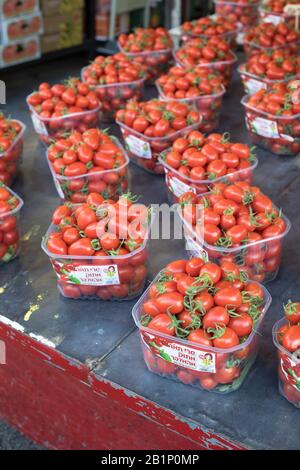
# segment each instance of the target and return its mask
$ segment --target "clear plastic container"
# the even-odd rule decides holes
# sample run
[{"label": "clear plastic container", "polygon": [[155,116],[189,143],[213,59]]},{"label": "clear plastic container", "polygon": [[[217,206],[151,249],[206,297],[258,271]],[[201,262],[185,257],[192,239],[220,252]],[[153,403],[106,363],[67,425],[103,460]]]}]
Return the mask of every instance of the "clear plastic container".
[{"label": "clear plastic container", "polygon": [[116,121],[120,127],[125,143],[125,147],[131,160],[139,166],[151,173],[158,174],[164,174],[164,169],[161,163],[158,162],[158,158],[161,153],[172,145],[173,141],[191,131],[197,129],[201,126],[202,120],[201,118],[200,121],[192,125],[164,137],[148,137],[130,128],[123,123]]},{"label": "clear plastic container", "polygon": [[[203,238],[200,231],[196,232],[194,228],[183,215],[181,208],[178,208],[178,213],[183,223],[185,237],[188,242],[192,241],[193,246],[201,252],[205,249],[210,261],[220,264],[221,260],[226,259],[235,263],[247,274],[250,279],[264,283],[270,282],[276,278],[280,267],[283,241],[292,226],[290,222],[282,213],[282,217],[286,225],[285,231],[280,235],[249,244],[244,244],[240,246],[226,248],[208,244]],[[273,204],[274,210],[279,211],[277,207]],[[211,194],[207,193],[203,196]]]},{"label": "clear plastic container", "polygon": [[26,130],[26,126],[21,121],[15,120],[14,121],[18,122],[21,127],[21,129],[15,140],[12,143],[10,147],[6,152],[0,153],[0,182],[3,178],[2,182],[10,186],[14,180],[18,172],[19,166],[21,162],[23,149],[24,134]]},{"label": "clear plastic container", "polygon": [[243,43],[244,51],[246,55],[246,59],[248,56],[248,58],[256,54],[264,53],[269,54],[273,54],[274,52],[275,51],[280,50],[285,51],[283,52],[290,51],[292,55],[293,54],[297,54],[299,50],[300,42],[299,40],[294,41],[281,46],[265,47],[259,45],[253,42],[248,42],[245,36]]},{"label": "clear plastic container", "polygon": [[117,301],[133,299],[141,294],[144,288],[148,273],[148,264],[149,250],[148,245],[149,233],[145,238],[143,244],[137,249],[126,255],[112,256],[109,255],[101,257],[93,256],[83,256],[57,255],[50,252],[47,248],[46,241],[49,236],[57,231],[57,225],[51,224],[45,236],[42,241],[42,248],[48,257],[56,274],[58,279],[57,284],[59,292],[65,297],[76,299],[103,300]]},{"label": "clear plastic container", "polygon": [[218,182],[229,182],[233,183],[239,181],[245,181],[251,184],[253,176],[253,172],[258,164],[257,158],[254,159],[252,164],[249,168],[237,170],[232,173],[213,180],[205,179],[207,180],[194,180],[178,172],[178,171],[167,164],[164,159],[164,155],[172,149],[169,149],[163,152],[159,158],[159,162],[163,165],[165,172],[165,178],[167,189],[169,202],[172,204],[178,203],[180,196],[187,192],[193,192],[198,195],[200,195],[208,192],[210,187]]},{"label": "clear plastic container", "polygon": [[271,86],[276,83],[285,83],[291,80],[296,79],[294,80],[300,79],[300,75],[295,75],[284,79],[278,80],[272,80],[265,77],[263,78],[257,75],[255,75],[245,70],[247,64],[242,64],[238,67],[238,71],[241,77],[245,93],[251,95],[260,90],[261,89],[267,89],[267,87]]},{"label": "clear plastic container", "polygon": [[[216,71],[220,72],[223,76],[223,84],[227,90],[230,86],[234,65],[238,60],[237,56],[231,51],[232,59],[221,61],[212,62],[203,64],[197,64],[196,67],[206,68],[210,68],[212,71]],[[174,57],[176,62],[179,66],[184,67],[191,64],[186,64],[182,62],[178,59],[175,50]]]},{"label": "clear plastic container", "polygon": [[[235,50],[237,45],[237,37],[238,31],[236,28],[236,30],[225,32],[226,33],[215,35],[227,42],[232,50]],[[181,39],[183,43],[185,43],[192,39],[199,38],[205,39],[208,40],[214,36],[202,34],[196,34],[192,33],[182,32],[181,35],[182,33]]]},{"label": "clear plastic container", "polygon": [[292,116],[274,115],[255,108],[248,104],[248,100],[250,99],[250,94],[243,97],[241,102],[245,109],[245,115],[246,125],[248,129],[249,138],[256,144],[270,151],[275,154],[282,155],[297,155],[300,150],[300,136],[297,127],[299,124],[300,114]]},{"label": "clear plastic container", "polygon": [[258,9],[259,5],[259,1],[253,2],[252,3],[223,1],[224,0],[214,0],[215,7],[215,11],[217,16],[225,18],[230,21],[233,20],[237,24],[239,32],[242,32],[257,24],[259,16],[259,12]]},{"label": "clear plastic container", "polygon": [[155,84],[157,88],[159,94],[159,98],[163,100],[170,101],[177,101],[196,108],[200,112],[202,117],[202,121],[199,129],[201,132],[208,133],[213,131],[218,126],[223,97],[226,91],[222,85],[222,90],[218,93],[211,95],[204,95],[196,97],[191,98],[177,99],[170,99],[165,96],[158,82],[156,80]]},{"label": "clear plastic container", "polygon": [[[138,100],[142,97],[145,81],[144,77],[138,80],[113,84],[99,85],[91,86],[96,92],[102,104],[102,109],[103,113],[102,118],[104,120],[110,120],[114,118],[116,111],[123,107],[125,107],[126,103],[129,99],[134,99]],[[81,78],[83,82],[86,82],[85,75],[85,70],[89,67],[85,67],[81,73]]]},{"label": "clear plastic container", "polygon": [[172,49],[167,49],[155,51],[147,51],[135,53],[128,52],[123,49],[118,42],[118,45],[120,51],[131,59],[133,59],[141,64],[145,67],[146,77],[147,80],[150,81],[156,80],[160,75],[164,73],[169,69],[173,62]]},{"label": "clear plastic container", "polygon": [[[252,332],[245,342],[235,347],[228,349],[220,349],[208,346],[204,346],[187,340],[154,331],[142,325],[141,320],[144,314],[143,305],[149,298],[150,286],[134,307],[132,312],[135,323],[139,329],[143,354],[147,368],[152,372],[158,375],[194,386],[198,388],[224,394],[232,392],[240,388],[256,358],[258,352],[263,321],[271,302],[271,297],[268,291],[262,286],[264,293],[264,306],[263,311]],[[224,368],[236,368],[234,378],[224,379]],[[151,285],[157,282],[163,271],[155,279]]]},{"label": "clear plastic container", "polygon": [[[20,226],[19,222],[20,216],[20,211],[23,205],[23,201],[16,193],[6,186],[0,183],[0,187],[2,187],[9,191],[11,197],[16,199],[18,202],[18,206],[8,212],[0,215],[0,265],[5,264],[10,261],[17,257],[20,251]],[[8,237],[8,240],[5,238]]]},{"label": "clear plastic container", "polygon": [[113,136],[110,137],[121,150],[125,158],[125,163],[120,167],[109,170],[104,170],[100,172],[89,173],[73,177],[68,177],[55,173],[51,163],[48,157],[48,149],[47,152],[47,159],[54,183],[57,190],[58,194],[62,199],[69,200],[73,202],[85,202],[88,196],[92,192],[96,192],[100,194],[106,199],[110,199],[117,200],[120,195],[127,192],[128,188],[128,166],[130,161],[125,150],[117,138]]},{"label": "clear plastic container", "polygon": [[44,144],[49,145],[52,140],[62,137],[66,132],[77,129],[81,132],[83,132],[89,128],[97,127],[100,121],[101,113],[101,105],[94,109],[83,111],[84,112],[70,114],[59,117],[54,117],[46,118],[42,117],[35,111],[34,107],[29,104],[28,100],[31,95],[29,95],[27,99],[27,103],[30,109],[33,126],[40,139]]},{"label": "clear plastic container", "polygon": [[272,23],[275,25],[277,25],[282,22],[290,21],[290,20],[294,18],[284,13],[278,13],[267,10],[263,8],[263,6],[259,8],[259,12],[260,22],[263,22]]},{"label": "clear plastic container", "polygon": [[278,329],[289,324],[285,317],[274,323],[273,330],[273,341],[278,351],[278,370],[279,388],[280,394],[296,407],[300,409],[300,360],[299,355],[297,357],[285,349],[279,342],[277,336]]}]

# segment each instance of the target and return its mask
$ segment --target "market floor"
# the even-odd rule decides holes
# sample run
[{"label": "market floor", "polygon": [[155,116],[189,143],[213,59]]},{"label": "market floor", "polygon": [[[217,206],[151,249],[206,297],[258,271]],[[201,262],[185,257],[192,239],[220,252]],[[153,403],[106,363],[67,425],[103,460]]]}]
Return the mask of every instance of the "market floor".
[{"label": "market floor", "polygon": [[13,428],[9,426],[4,422],[0,421],[0,450],[41,450],[41,447],[35,444],[17,431]]}]

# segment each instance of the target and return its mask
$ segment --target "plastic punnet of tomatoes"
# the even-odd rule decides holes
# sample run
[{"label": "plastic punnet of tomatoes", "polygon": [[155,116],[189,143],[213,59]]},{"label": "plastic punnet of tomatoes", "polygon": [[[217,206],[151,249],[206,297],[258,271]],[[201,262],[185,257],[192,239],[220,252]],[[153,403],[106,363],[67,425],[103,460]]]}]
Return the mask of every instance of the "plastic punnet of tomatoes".
[{"label": "plastic punnet of tomatoes", "polygon": [[286,5],[299,5],[299,0],[267,0],[263,3],[259,9],[260,21],[263,22],[270,22],[276,25],[281,22],[292,21],[295,25],[295,18],[285,13],[284,9]]},{"label": "plastic punnet of tomatoes", "polygon": [[147,266],[148,256],[148,240],[152,216],[148,207],[138,203],[136,198],[129,193],[123,195],[115,202],[111,200],[104,200],[102,196],[97,193],[90,193],[85,204],[74,204],[67,202],[57,208],[53,214],[51,224],[42,242],[42,248],[49,258],[58,279],[58,289],[63,296],[76,299],[127,300],[140,295],[143,290],[148,272]]},{"label": "plastic punnet of tomatoes", "polygon": [[166,75],[161,76],[156,82],[156,86],[158,90],[160,99],[167,100],[175,100],[188,105],[192,105],[199,110],[202,116],[202,122],[199,129],[204,132],[211,132],[218,124],[220,112],[223,96],[226,91],[222,83],[223,79],[222,75],[217,71],[201,68],[196,68],[173,66]]},{"label": "plastic punnet of tomatoes", "polygon": [[88,83],[96,92],[103,106],[103,119],[110,119],[114,117],[116,111],[125,105],[128,99],[141,99],[145,81],[145,67],[137,61],[129,57],[122,53],[118,53],[111,56],[99,56],[88,66],[83,69],[81,75],[82,81]]},{"label": "plastic punnet of tomatoes", "polygon": [[182,42],[188,41],[193,38],[209,39],[213,37],[224,40],[228,43],[231,49],[236,48],[237,27],[235,24],[222,18],[217,17],[207,16],[208,17],[203,17],[196,20],[186,22],[181,25]]},{"label": "plastic punnet of tomatoes", "polygon": [[279,391],[288,401],[298,408],[300,408],[300,303],[289,301],[284,307],[285,313],[285,317],[276,322],[273,328],[273,341],[278,351],[278,356],[279,362],[278,366],[279,386]]},{"label": "plastic punnet of tomatoes", "polygon": [[249,136],[253,142],[275,154],[282,155],[297,155],[300,150],[300,109],[299,86],[297,81],[292,80],[284,83],[277,83],[271,86],[267,90],[262,89],[252,95],[246,95],[241,101],[245,108],[245,118]]},{"label": "plastic punnet of tomatoes", "polygon": [[297,54],[300,42],[300,35],[291,24],[282,22],[276,25],[275,24],[264,22],[253,28],[245,35],[243,44],[245,53],[248,57],[263,52],[271,52],[277,50],[287,49],[293,54]]},{"label": "plastic punnet of tomatoes", "polygon": [[23,205],[22,199],[7,186],[0,182],[0,264],[6,263],[18,256],[20,249],[19,239],[20,239],[19,221],[20,211]]},{"label": "plastic punnet of tomatoes", "polygon": [[207,138],[200,131],[191,131],[183,137],[180,137],[174,141],[172,147],[163,152],[159,159],[164,168],[168,193],[168,199],[171,204],[178,203],[182,195],[188,192],[191,192],[197,195],[205,193],[215,184],[220,181],[228,182],[245,181],[251,184],[254,169],[257,167],[258,161],[254,153],[254,148],[250,149],[247,145],[231,142],[229,134],[210,134]]},{"label": "plastic punnet of tomatoes", "polygon": [[223,83],[226,88],[229,88],[231,80],[234,65],[237,61],[237,57],[231,50],[227,42],[216,36],[209,39],[198,38],[192,39],[187,42],[179,49],[174,52],[175,59],[178,65],[182,67],[188,67],[195,68],[193,67],[208,69],[213,72],[220,72],[223,77]]},{"label": "plastic punnet of tomatoes", "polygon": [[131,160],[139,166],[152,173],[159,174],[164,174],[164,167],[158,161],[159,154],[170,147],[173,141],[190,131],[199,129],[202,121],[201,115],[199,111],[188,105],[177,101],[166,101],[154,99],[146,102],[129,101],[124,110],[119,110],[116,115],[116,122],[120,126],[128,153]]},{"label": "plastic punnet of tomatoes", "polygon": [[91,128],[82,133],[78,131],[73,131],[69,133],[63,138],[57,140],[47,149],[47,158],[52,175],[54,183],[60,197],[75,203],[82,203],[86,201],[88,196],[91,192],[96,192],[102,195],[106,199],[112,199],[116,200],[121,194],[127,192],[128,188],[128,171],[129,159],[124,149],[117,138],[111,136],[105,131],[95,128]]},{"label": "plastic punnet of tomatoes", "polygon": [[130,58],[138,62],[144,66],[146,73],[146,77],[148,81],[154,80],[167,70],[173,61],[172,50],[174,46],[172,38],[167,30],[161,27],[155,28],[136,28],[134,33],[126,34],[121,34],[118,38],[118,46],[121,52],[125,54]]},{"label": "plastic punnet of tomatoes", "polygon": [[4,113],[0,113],[0,182],[4,183],[9,186],[13,181],[18,171],[18,168],[21,161],[23,149],[23,138],[26,128],[26,126],[20,121],[4,117]]},{"label": "plastic punnet of tomatoes", "polygon": [[89,128],[96,127],[100,120],[100,113],[102,106],[96,92],[86,83],[81,82],[79,78],[70,78],[63,83],[52,85],[48,83],[42,83],[37,91],[28,96],[27,101],[31,114],[33,126],[41,141],[46,144],[50,144],[52,140],[63,136],[65,132],[75,129],[83,132]]},{"label": "plastic punnet of tomatoes", "polygon": [[206,262],[201,258],[194,257],[189,260],[177,260],[172,262],[161,271],[134,307],[133,316],[140,333],[142,348],[145,362],[150,372],[206,390],[225,394],[237,390],[242,384],[255,360],[258,350],[262,322],[271,302],[271,296],[263,286],[255,282],[248,282],[235,264],[227,262],[220,266],[211,262]]},{"label": "plastic punnet of tomatoes", "polygon": [[215,6],[215,11],[217,16],[225,18],[227,22],[231,22],[235,24],[238,30],[242,32],[257,24],[259,16],[258,8],[261,0],[234,0],[228,1],[218,0],[214,0]]},{"label": "plastic punnet of tomatoes", "polygon": [[268,53],[262,52],[251,57],[249,59],[246,63],[239,66],[238,70],[241,76],[245,92],[249,94],[253,94],[258,90],[267,88],[278,82],[287,82],[291,80],[300,78],[300,57],[291,54],[290,51],[283,49],[279,49]]},{"label": "plastic punnet of tomatoes", "polygon": [[[250,279],[260,282],[268,282],[276,278],[281,262],[282,244],[291,227],[290,222],[274,204],[269,197],[262,193],[258,187],[252,186],[243,180],[232,184],[217,183],[210,192],[198,197],[192,192],[184,194],[180,199],[179,214],[183,222],[187,240],[191,239],[200,251],[204,249],[207,253],[211,261],[219,263],[226,261],[235,262],[247,275]],[[200,205],[204,206],[203,216],[197,209]]]}]

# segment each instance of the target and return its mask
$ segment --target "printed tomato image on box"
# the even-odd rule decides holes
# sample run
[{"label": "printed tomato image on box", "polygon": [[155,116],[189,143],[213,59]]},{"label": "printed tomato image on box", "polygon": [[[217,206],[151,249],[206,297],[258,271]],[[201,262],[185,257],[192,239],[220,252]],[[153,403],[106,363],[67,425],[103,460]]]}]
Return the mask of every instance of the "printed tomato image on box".
[{"label": "printed tomato image on box", "polygon": [[136,324],[139,329],[144,360],[149,371],[162,376],[209,391],[220,393],[227,393],[237,390],[242,384],[255,360],[258,350],[260,333],[263,320],[271,301],[269,293],[259,284],[248,280],[233,261],[221,266],[198,257],[175,260],[167,265],[157,276],[135,306],[132,313]]}]

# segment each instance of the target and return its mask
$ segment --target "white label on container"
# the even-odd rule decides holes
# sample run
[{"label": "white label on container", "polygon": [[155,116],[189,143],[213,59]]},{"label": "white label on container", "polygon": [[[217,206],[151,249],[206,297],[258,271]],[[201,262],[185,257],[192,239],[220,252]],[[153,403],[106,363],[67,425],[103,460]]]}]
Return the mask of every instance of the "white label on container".
[{"label": "white label on container", "polygon": [[264,137],[271,138],[279,138],[280,136],[278,130],[277,123],[274,121],[259,117],[254,118],[256,119],[250,121],[250,128],[256,133]]},{"label": "white label on container", "polygon": [[205,249],[199,246],[190,236],[187,236],[185,237],[186,241],[186,249],[191,252],[192,256],[201,258],[206,262],[208,262],[208,254]]},{"label": "white label on container", "polygon": [[267,87],[265,83],[261,81],[259,81],[255,79],[250,78],[250,79],[245,80],[245,87],[248,93],[252,95],[253,94],[261,89],[266,89]]},{"label": "white label on container", "polygon": [[38,118],[35,114],[32,113],[31,116],[33,124],[33,126],[36,132],[41,135],[48,135],[48,131],[45,125],[42,120]]},{"label": "white label on container", "polygon": [[215,373],[216,371],[216,354],[212,352],[208,351],[195,349],[191,347],[164,339],[162,344],[161,338],[158,336],[143,332],[142,334],[145,344],[149,347],[153,353],[166,361],[182,367],[202,372]]},{"label": "white label on container", "polygon": [[82,285],[100,286],[115,285],[119,285],[120,283],[118,269],[118,265],[105,265],[101,266],[91,265],[80,265],[76,266],[76,262],[68,264],[67,262],[66,264],[56,261],[51,262],[59,278],[66,282],[71,284]]},{"label": "white label on container", "polygon": [[177,178],[173,176],[171,176],[167,181],[169,184],[171,190],[175,195],[175,196],[179,197],[187,192],[191,192],[196,193],[196,192],[195,188],[190,187],[189,185],[181,181]]},{"label": "white label on container", "polygon": [[290,142],[294,142],[294,138],[292,136],[284,134],[280,134],[280,137]]},{"label": "white label on container", "polygon": [[263,22],[274,23],[272,24],[277,25],[282,22],[282,17],[280,16],[269,14],[270,15],[266,15],[263,19]]},{"label": "white label on container", "polygon": [[135,155],[141,158],[146,159],[151,159],[152,155],[151,148],[149,143],[142,140],[133,135],[127,135],[125,138],[126,145],[129,151]]}]

